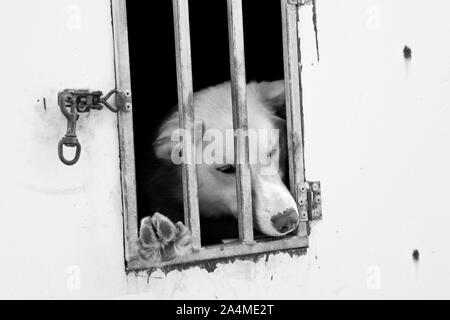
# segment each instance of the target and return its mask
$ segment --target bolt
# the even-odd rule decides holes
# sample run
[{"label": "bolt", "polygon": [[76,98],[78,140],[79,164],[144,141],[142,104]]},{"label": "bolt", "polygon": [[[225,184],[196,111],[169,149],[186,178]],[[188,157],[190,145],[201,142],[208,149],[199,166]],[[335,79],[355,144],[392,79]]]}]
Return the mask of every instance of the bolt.
[{"label": "bolt", "polygon": [[319,185],[316,183],[315,182],[312,186],[313,191],[317,192],[319,189]]}]

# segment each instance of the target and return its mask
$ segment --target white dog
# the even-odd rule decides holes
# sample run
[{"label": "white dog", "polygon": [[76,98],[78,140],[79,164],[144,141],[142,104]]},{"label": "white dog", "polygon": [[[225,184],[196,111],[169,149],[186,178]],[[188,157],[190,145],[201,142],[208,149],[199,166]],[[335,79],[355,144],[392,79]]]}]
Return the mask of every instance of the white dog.
[{"label": "white dog", "polygon": [[[287,149],[286,138],[284,81],[249,83],[247,87],[248,133],[254,226],[257,231],[268,236],[278,237],[290,233],[298,226],[299,217],[296,203],[285,185]],[[221,238],[227,237],[225,224],[219,219],[237,219],[237,204],[231,93],[230,82],[222,84],[202,90],[194,94],[194,104],[197,133],[195,138],[198,157],[197,162],[198,192],[200,213],[202,220],[202,243],[209,243],[205,235],[220,234]],[[164,122],[160,128],[157,139],[153,144],[156,161],[148,181],[148,193],[155,213],[152,217],[146,217],[141,222],[138,254],[142,259],[169,260],[189,252],[190,246],[190,233],[183,224],[183,201],[180,163],[183,161],[182,143],[176,138],[180,136],[178,112],[174,111]]]}]

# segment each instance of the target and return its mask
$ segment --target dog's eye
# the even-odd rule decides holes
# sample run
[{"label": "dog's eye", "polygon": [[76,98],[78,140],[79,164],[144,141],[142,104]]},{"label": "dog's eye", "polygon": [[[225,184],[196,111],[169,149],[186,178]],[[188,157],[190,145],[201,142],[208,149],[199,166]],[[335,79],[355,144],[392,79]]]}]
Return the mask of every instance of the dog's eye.
[{"label": "dog's eye", "polygon": [[217,170],[221,171],[223,173],[227,174],[231,174],[235,173],[235,167],[232,165],[228,165],[230,164],[226,165],[225,165],[221,167],[218,167]]}]

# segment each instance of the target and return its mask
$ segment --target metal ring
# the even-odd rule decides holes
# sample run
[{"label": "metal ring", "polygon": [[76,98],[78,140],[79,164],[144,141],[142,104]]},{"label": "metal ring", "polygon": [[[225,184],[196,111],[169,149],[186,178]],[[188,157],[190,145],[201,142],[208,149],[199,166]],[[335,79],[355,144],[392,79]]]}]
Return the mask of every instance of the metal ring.
[{"label": "metal ring", "polygon": [[99,104],[100,104],[106,107],[111,111],[116,113],[120,111],[120,108],[116,107],[114,107],[107,101],[115,94],[120,94],[120,92],[118,90],[114,89],[109,92],[104,96],[100,98]]},{"label": "metal ring", "polygon": [[106,107],[111,111],[116,113],[120,111],[120,108],[116,107],[114,107],[106,101],[110,99],[112,95],[116,94],[120,94],[120,92],[118,90],[114,89],[109,92],[104,96],[100,98],[99,104],[100,104]]},{"label": "metal ring", "polygon": [[104,106],[110,110],[111,111],[115,113],[119,112],[120,109],[114,107],[105,100],[103,100],[103,99],[99,101],[99,105],[100,104]]},{"label": "metal ring", "polygon": [[[58,144],[58,155],[61,161],[66,165],[71,166],[77,163],[79,160],[81,152],[81,146],[77,139],[72,137],[67,137],[62,138]],[[67,160],[64,156],[64,149],[63,151],[64,146],[69,147],[75,147],[76,149],[75,155],[73,159],[71,160]]]},{"label": "metal ring", "polygon": [[105,95],[105,96],[100,99],[105,101],[108,100],[109,100],[110,97],[114,94],[119,94],[120,92],[118,90],[114,89],[112,90]]}]

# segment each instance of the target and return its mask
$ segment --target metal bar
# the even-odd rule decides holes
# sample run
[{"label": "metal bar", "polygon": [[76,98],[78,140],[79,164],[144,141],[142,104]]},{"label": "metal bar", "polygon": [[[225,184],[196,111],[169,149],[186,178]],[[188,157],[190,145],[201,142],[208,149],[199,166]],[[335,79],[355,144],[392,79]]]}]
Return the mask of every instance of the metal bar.
[{"label": "metal bar", "polygon": [[291,192],[298,204],[301,221],[299,225],[298,232],[298,236],[307,236],[309,232],[309,227],[307,209],[307,204],[301,204],[300,195],[303,193],[299,191],[306,187],[304,163],[303,136],[303,112],[302,97],[301,74],[301,60],[299,47],[298,24],[298,13],[299,5],[294,5],[287,2],[290,0],[281,0],[282,16],[283,44],[285,73],[286,103],[287,130],[288,140],[289,167],[290,187]]},{"label": "metal bar", "polygon": [[250,244],[254,242],[253,235],[253,225],[251,195],[251,180],[249,164],[248,126],[247,115],[246,77],[245,68],[245,57],[243,27],[242,6],[241,0],[227,0],[230,55],[230,65],[233,113],[233,127],[235,131],[235,157],[238,212],[239,238],[243,243]]},{"label": "metal bar", "polygon": [[201,248],[199,251],[170,261],[157,263],[156,264],[151,261],[145,262],[138,259],[134,260],[127,268],[128,271],[135,271],[171,265],[182,264],[205,261],[206,260],[227,258],[248,255],[272,252],[282,250],[306,248],[308,247],[308,237],[303,237],[294,236],[277,240],[270,239],[267,241],[258,241],[249,245],[238,242],[222,245],[206,247]]},{"label": "metal bar", "polygon": [[117,103],[124,103],[128,112],[118,112],[118,122],[120,163],[122,194],[122,199],[124,226],[125,250],[125,258],[128,263],[135,255],[135,244],[138,237],[137,206],[136,193],[134,146],[133,119],[131,97],[131,83],[129,58],[128,35],[126,5],[125,1],[119,0],[111,0],[115,57],[115,67],[116,89],[125,94],[117,99]]},{"label": "metal bar", "polygon": [[195,155],[195,136],[194,131],[195,125],[193,97],[192,71],[189,16],[188,0],[173,0],[174,24],[176,51],[177,78],[178,90],[178,101],[180,121],[180,128],[184,129],[184,133],[183,142],[184,142],[183,153],[184,162],[182,165],[182,174],[184,206],[185,223],[192,233],[192,244],[195,251],[201,249],[201,242],[197,182],[197,177]]}]

